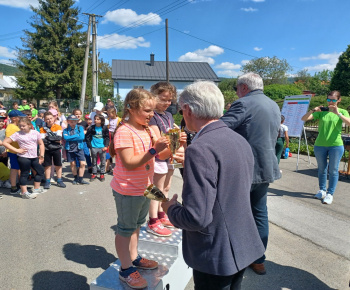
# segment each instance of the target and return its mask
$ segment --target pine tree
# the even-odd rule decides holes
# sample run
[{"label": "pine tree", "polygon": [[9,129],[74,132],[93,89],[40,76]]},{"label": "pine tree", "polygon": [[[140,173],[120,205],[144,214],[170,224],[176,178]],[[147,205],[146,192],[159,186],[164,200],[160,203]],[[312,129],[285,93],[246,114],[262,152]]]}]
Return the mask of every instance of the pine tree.
[{"label": "pine tree", "polygon": [[348,45],[348,47],[346,51],[341,55],[340,56],[338,62],[336,66],[331,80],[330,87],[331,90],[336,90],[340,91],[342,96],[350,96],[350,45]]},{"label": "pine tree", "polygon": [[75,20],[79,13],[79,8],[73,7],[75,0],[39,0],[39,4],[38,8],[30,7],[35,14],[30,24],[34,31],[24,30],[26,36],[22,38],[23,48],[17,48],[18,57],[16,63],[22,74],[18,76],[18,84],[20,88],[16,93],[23,98],[30,98],[41,99],[46,98],[55,99],[80,98],[81,83],[84,59],[84,47],[79,47],[80,44],[85,42],[83,35],[79,30],[83,27]]}]

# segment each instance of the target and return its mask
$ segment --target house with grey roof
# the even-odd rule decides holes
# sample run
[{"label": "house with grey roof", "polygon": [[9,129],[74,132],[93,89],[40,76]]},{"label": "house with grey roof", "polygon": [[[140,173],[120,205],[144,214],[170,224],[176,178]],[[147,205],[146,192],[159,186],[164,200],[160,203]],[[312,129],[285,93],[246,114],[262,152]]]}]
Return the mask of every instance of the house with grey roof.
[{"label": "house with grey roof", "polygon": [[5,76],[1,71],[0,74],[0,101],[7,101],[12,100],[14,96],[14,92],[17,87],[16,77],[14,76]]},{"label": "house with grey roof", "polygon": [[[150,54],[150,61],[126,60],[112,60],[112,78],[114,81],[114,97],[120,96],[123,101],[127,94],[131,89],[138,88],[149,90],[152,85],[160,81],[166,81],[166,61],[154,61],[154,54]],[[219,84],[220,80],[207,62],[175,62],[171,61],[169,64],[169,81],[176,87],[179,94],[188,85],[198,80],[208,80]]]}]

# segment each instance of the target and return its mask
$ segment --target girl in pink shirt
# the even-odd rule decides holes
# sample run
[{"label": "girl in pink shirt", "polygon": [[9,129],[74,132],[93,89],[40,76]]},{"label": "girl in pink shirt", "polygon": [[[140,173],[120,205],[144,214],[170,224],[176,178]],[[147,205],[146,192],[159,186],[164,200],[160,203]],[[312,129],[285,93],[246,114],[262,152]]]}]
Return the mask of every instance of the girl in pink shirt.
[{"label": "girl in pink shirt", "polygon": [[133,288],[142,288],[147,287],[147,282],[139,273],[135,267],[146,269],[154,269],[158,266],[157,262],[143,258],[139,255],[137,249],[140,226],[145,223],[147,214],[149,209],[149,200],[143,196],[146,187],[152,183],[154,171],[154,156],[163,150],[168,158],[170,150],[165,150],[168,146],[168,140],[164,137],[157,139],[154,133],[148,126],[149,121],[153,116],[153,111],[155,107],[155,97],[148,91],[141,89],[133,89],[127,95],[124,104],[124,111],[122,120],[118,125],[115,131],[114,137],[109,150],[112,157],[116,156],[116,163],[111,184],[118,214],[117,233],[115,237],[115,244],[117,253],[121,263],[121,268],[119,274],[119,278]]},{"label": "girl in pink shirt", "polygon": [[[20,130],[9,137],[6,137],[3,144],[6,148],[11,150],[17,153],[19,166],[21,171],[20,179],[20,183],[21,191],[22,198],[29,199],[35,198],[38,194],[44,192],[40,187],[41,181],[44,175],[44,169],[41,164],[44,160],[44,156],[45,148],[40,133],[35,130],[31,130],[32,126],[30,119],[26,117],[20,118],[18,126],[19,126]],[[31,168],[37,172],[34,178],[34,189],[32,194],[27,191],[27,181]],[[12,142],[17,142],[20,148],[18,149],[11,145]],[[39,144],[40,155],[38,158],[37,150]]]}]

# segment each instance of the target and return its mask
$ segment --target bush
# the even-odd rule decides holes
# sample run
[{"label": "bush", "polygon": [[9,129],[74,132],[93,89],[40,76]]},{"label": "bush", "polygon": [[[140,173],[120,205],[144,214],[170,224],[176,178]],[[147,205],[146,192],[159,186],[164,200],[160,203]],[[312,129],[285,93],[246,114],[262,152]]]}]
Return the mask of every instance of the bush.
[{"label": "bush", "polygon": [[265,95],[266,95],[272,99],[272,100],[283,99],[286,97],[284,96],[300,95],[302,94],[302,90],[295,85],[293,84],[284,85],[282,84],[271,84],[273,85],[269,85],[265,86],[264,91]]}]

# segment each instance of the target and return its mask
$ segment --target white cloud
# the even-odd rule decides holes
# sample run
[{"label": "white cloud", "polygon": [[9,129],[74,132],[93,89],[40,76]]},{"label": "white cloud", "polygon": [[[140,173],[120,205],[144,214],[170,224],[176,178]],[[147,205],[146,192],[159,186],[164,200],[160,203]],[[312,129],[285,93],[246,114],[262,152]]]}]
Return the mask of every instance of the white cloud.
[{"label": "white cloud", "polygon": [[241,65],[240,64],[236,64],[228,62],[224,62],[220,64],[215,67],[215,68],[227,70],[231,70],[240,69],[241,67]]},{"label": "white cloud", "polygon": [[191,52],[187,52],[186,54],[179,57],[178,61],[183,62],[206,62],[212,65],[213,63],[214,65],[215,61],[213,58],[199,55],[195,53]]},{"label": "white cloud", "polygon": [[306,57],[304,57],[300,58],[300,61],[304,61],[321,60],[326,61],[326,63],[313,65],[314,66],[308,66],[304,68],[308,70],[309,71],[315,71],[330,70],[334,70],[335,67],[338,62],[339,56],[343,53],[341,52],[339,53],[335,52],[334,53],[326,54],[327,53],[322,53],[316,56]]},{"label": "white cloud", "polygon": [[249,61],[250,60],[242,60],[241,63],[243,65],[247,64]]},{"label": "white cloud", "polygon": [[0,5],[13,7],[18,8],[22,8],[29,9],[31,5],[35,7],[36,7],[40,4],[38,4],[38,0],[0,0]]},{"label": "white cloud", "polygon": [[100,49],[109,49],[113,48],[118,49],[135,49],[139,47],[150,47],[150,42],[146,42],[144,38],[143,37],[139,37],[135,38],[130,36],[115,34],[117,33],[109,35],[99,36],[97,38],[98,45]]},{"label": "white cloud", "polygon": [[9,60],[4,59],[0,59],[0,63],[3,64],[4,64],[8,65],[13,66],[13,62]]},{"label": "white cloud", "polygon": [[231,70],[225,70],[221,71],[217,71],[217,75],[220,77],[238,77],[241,73],[237,71]]},{"label": "white cloud", "polygon": [[249,12],[255,12],[259,10],[251,7],[248,8],[241,8],[242,11]]},{"label": "white cloud", "polygon": [[333,61],[335,60],[337,61],[339,57],[342,53],[343,52],[338,53],[336,52],[328,54],[322,53],[316,56],[307,57],[303,57],[299,59],[302,61],[313,60],[329,60]]},{"label": "white cloud", "polygon": [[112,22],[118,25],[123,26],[128,26],[132,24],[136,26],[147,25],[157,25],[161,23],[161,17],[157,14],[153,13],[143,14],[138,15],[136,12],[130,9],[117,9],[119,10],[109,11],[107,12],[102,23]]},{"label": "white cloud", "polygon": [[261,51],[262,49],[263,48],[255,47],[254,46],[254,50],[257,51]]},{"label": "white cloud", "polygon": [[215,60],[211,57],[214,57],[223,53],[224,53],[224,49],[214,45],[211,45],[207,48],[203,49],[199,49],[193,52],[188,52],[184,55],[180,56],[178,60],[182,62],[207,62],[210,64],[215,64]]},{"label": "white cloud", "polygon": [[7,58],[16,58],[15,51],[15,50],[10,51],[7,47],[4,47],[0,46],[0,57]]}]

